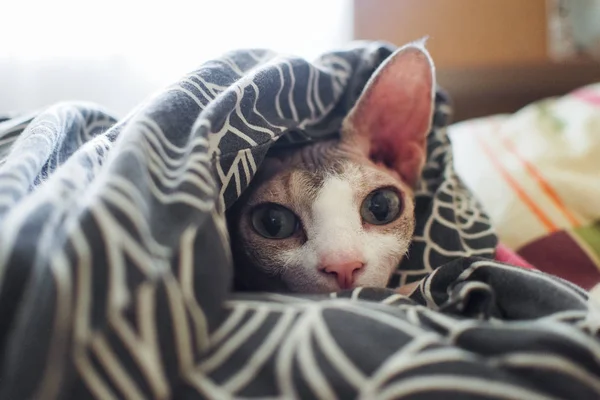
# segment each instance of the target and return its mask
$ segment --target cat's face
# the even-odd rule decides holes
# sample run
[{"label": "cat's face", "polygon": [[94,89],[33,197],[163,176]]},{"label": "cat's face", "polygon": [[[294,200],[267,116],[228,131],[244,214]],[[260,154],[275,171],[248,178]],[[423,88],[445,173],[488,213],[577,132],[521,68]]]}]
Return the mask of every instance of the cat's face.
[{"label": "cat's face", "polygon": [[301,292],[328,292],[360,286],[385,287],[391,275],[408,249],[415,225],[413,188],[419,177],[425,157],[425,139],[429,130],[433,105],[433,68],[426,51],[417,45],[400,50],[386,62],[374,76],[344,122],[340,140],[322,141],[291,150],[279,150],[266,158],[247,190],[228,214],[238,289],[259,290],[279,290]]},{"label": "cat's face", "polygon": [[[301,292],[325,292],[359,286],[384,287],[410,244],[414,227],[414,208],[412,189],[392,170],[374,163],[367,157],[346,150],[336,142],[320,142],[281,156],[267,158],[237,215],[231,230],[235,233],[235,262],[245,268],[237,270],[241,275],[237,277],[252,287],[273,290],[275,284],[280,289]],[[318,154],[318,165],[308,164],[304,161],[311,154]]]}]

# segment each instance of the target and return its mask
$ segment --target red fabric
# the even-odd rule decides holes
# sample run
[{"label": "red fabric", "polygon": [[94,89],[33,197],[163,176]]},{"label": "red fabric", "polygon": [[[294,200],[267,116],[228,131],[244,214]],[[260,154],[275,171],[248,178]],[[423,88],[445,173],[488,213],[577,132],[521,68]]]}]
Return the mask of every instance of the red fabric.
[{"label": "red fabric", "polygon": [[546,273],[558,276],[588,290],[600,282],[600,273],[599,266],[581,244],[575,240],[574,235],[566,231],[558,231],[544,236],[525,245],[518,250],[519,255],[533,264],[540,270]]},{"label": "red fabric", "polygon": [[537,269],[530,264],[521,257],[507,247],[500,243],[496,249],[496,253],[495,260],[497,261],[529,269]]}]

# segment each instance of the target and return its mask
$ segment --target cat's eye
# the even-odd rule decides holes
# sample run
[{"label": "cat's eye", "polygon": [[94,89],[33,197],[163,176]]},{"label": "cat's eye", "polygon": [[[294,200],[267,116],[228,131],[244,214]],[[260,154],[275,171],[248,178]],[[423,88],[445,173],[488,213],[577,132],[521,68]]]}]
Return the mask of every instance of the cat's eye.
[{"label": "cat's eye", "polygon": [[272,203],[257,206],[252,212],[251,219],[254,230],[263,237],[271,239],[284,239],[293,235],[299,227],[299,220],[293,212],[286,208],[280,205]]},{"label": "cat's eye", "polygon": [[377,189],[369,194],[362,203],[360,212],[362,219],[369,224],[378,225],[383,225],[391,222],[398,218],[402,209],[402,201],[399,194],[395,190],[388,188],[381,189]]}]

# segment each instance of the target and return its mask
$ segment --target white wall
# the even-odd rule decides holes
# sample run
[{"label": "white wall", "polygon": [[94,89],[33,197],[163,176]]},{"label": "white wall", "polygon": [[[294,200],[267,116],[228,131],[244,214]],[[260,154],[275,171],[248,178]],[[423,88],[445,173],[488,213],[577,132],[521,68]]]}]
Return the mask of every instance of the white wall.
[{"label": "white wall", "polygon": [[205,60],[235,48],[264,47],[309,58],[342,45],[351,38],[351,0],[167,0],[148,5],[152,0],[102,0],[93,2],[82,0],[6,0],[2,6],[2,21],[0,25],[0,113],[33,109],[63,100],[94,100],[122,116],[150,93],[170,83]]}]

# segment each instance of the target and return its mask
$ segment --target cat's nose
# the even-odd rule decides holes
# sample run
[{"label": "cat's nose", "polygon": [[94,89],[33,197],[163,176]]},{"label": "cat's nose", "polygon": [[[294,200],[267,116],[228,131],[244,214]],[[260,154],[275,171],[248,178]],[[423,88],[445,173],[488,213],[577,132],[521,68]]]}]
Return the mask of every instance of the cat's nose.
[{"label": "cat's nose", "polygon": [[364,267],[364,263],[359,261],[351,262],[331,264],[323,265],[320,270],[328,274],[336,275],[335,276],[341,289],[346,289],[351,288],[354,282],[355,274]]}]

